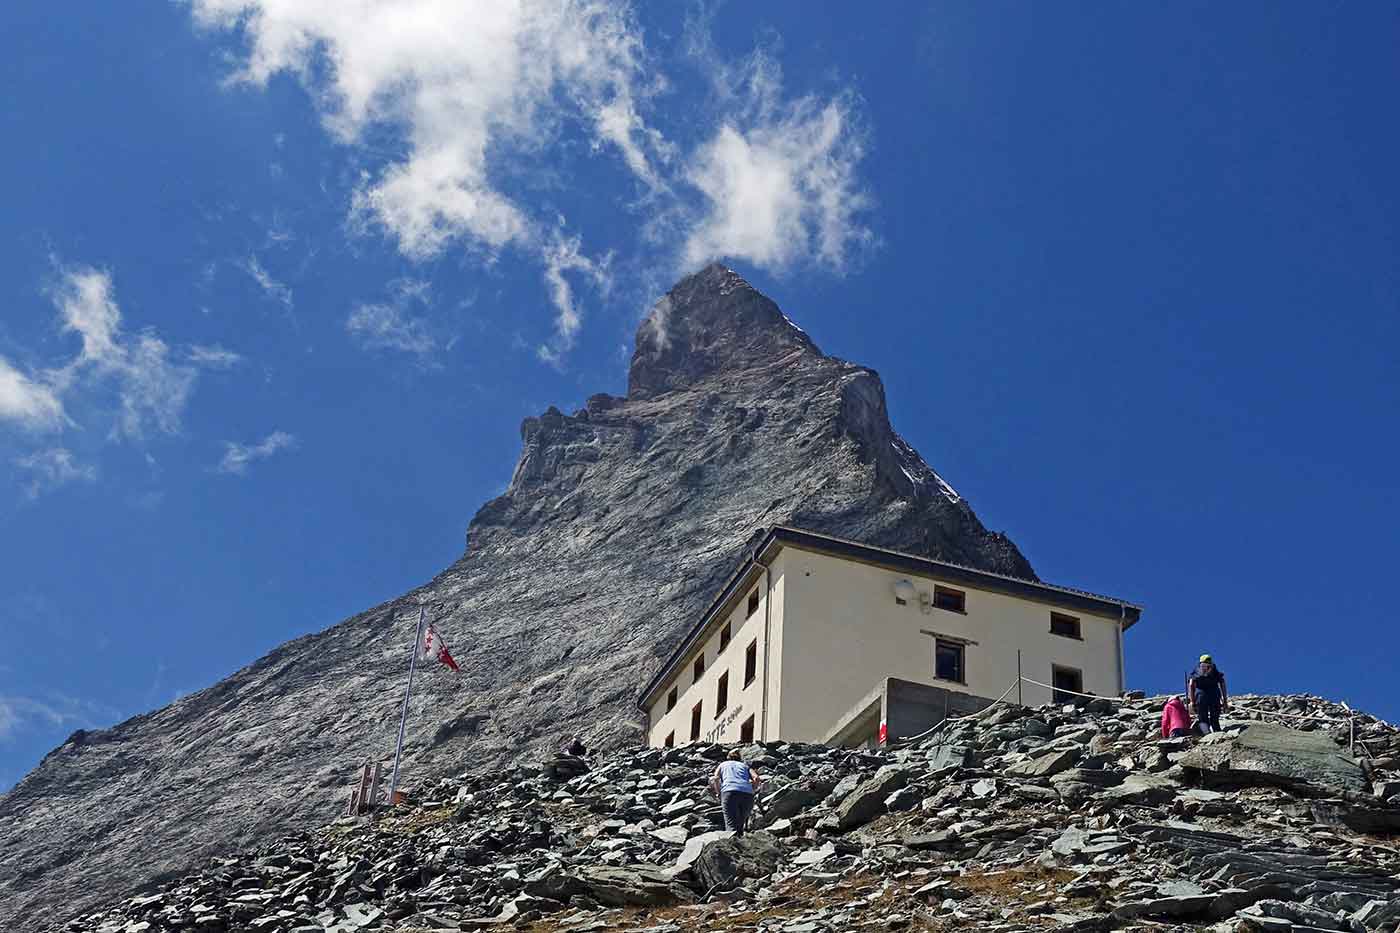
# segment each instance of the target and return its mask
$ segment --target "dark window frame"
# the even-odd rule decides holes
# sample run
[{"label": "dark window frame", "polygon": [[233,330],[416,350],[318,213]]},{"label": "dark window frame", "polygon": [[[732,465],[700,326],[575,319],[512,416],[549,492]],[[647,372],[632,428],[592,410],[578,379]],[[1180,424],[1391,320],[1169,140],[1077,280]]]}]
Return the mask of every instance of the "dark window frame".
[{"label": "dark window frame", "polygon": [[[966,591],[951,587],[935,584],[932,599],[932,604],[934,608],[966,615]],[[956,605],[945,605],[940,602],[941,596]]]},{"label": "dark window frame", "polygon": [[720,631],[718,652],[724,652],[732,641],[732,623],[726,622]]},{"label": "dark window frame", "polygon": [[[935,636],[934,678],[938,680],[966,685],[966,654],[967,642]],[[946,652],[956,653],[956,671],[957,677],[944,676],[940,669],[940,657]]]},{"label": "dark window frame", "polygon": [[700,737],[703,721],[703,701],[699,701],[692,707],[691,714],[691,735],[690,742],[698,741]]},{"label": "dark window frame", "polygon": [[705,657],[703,650],[700,655],[694,660],[692,668],[693,672],[693,682],[698,683],[702,678],[706,670]]},{"label": "dark window frame", "polygon": [[759,590],[755,589],[748,597],[746,607],[746,619],[752,617],[756,612],[760,604]]},{"label": "dark window frame", "polygon": [[[1076,693],[1083,694],[1088,692],[1084,689],[1082,669],[1070,667],[1066,665],[1052,664],[1051,682],[1052,686],[1052,703],[1059,704],[1076,704],[1084,702],[1087,698],[1067,693],[1061,694],[1062,690],[1067,691],[1072,690]],[[1073,687],[1057,683],[1061,675],[1072,675],[1075,684]]]},{"label": "dark window frame", "polygon": [[664,748],[675,748],[675,733],[673,729],[667,736],[663,745]]},{"label": "dark window frame", "polygon": [[740,735],[740,741],[747,744],[754,742],[755,728],[755,716],[751,714],[741,726]]},{"label": "dark window frame", "polygon": [[678,698],[679,690],[678,686],[673,686],[668,693],[666,703],[666,712],[668,713],[674,709],[678,702]]},{"label": "dark window frame", "polygon": [[757,638],[754,638],[747,647],[745,653],[745,670],[743,687],[747,688],[756,679],[757,667]]},{"label": "dark window frame", "polygon": [[[1058,612],[1050,612],[1050,632],[1057,636],[1083,641],[1081,618]],[[1062,629],[1069,630],[1057,630],[1057,624]]]},{"label": "dark window frame", "polygon": [[728,700],[729,672],[727,670],[718,677],[716,692],[716,707],[714,718],[718,719],[727,708]]}]

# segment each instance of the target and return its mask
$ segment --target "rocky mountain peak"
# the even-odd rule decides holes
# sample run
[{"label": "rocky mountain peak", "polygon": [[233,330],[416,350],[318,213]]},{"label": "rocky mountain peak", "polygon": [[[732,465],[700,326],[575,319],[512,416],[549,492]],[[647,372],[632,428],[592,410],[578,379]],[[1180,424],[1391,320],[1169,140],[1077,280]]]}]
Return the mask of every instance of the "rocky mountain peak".
[{"label": "rocky mountain peak", "polygon": [[590,748],[619,749],[641,740],[635,694],[732,572],[753,536],[772,525],[789,525],[1022,577],[1035,574],[1012,540],[985,528],[972,509],[891,426],[883,388],[875,371],[822,353],[780,309],[731,270],[715,264],[677,283],[641,326],[626,398],[597,395],[572,415],[553,408],[523,422],[521,455],[509,488],[475,513],[461,558],[419,588],[278,648],[220,682],[170,705],[65,743],[0,800],[0,931],[54,930],[66,917],[114,892],[133,890],[212,855],[317,825],[344,807],[346,788],[365,759],[393,756],[407,649],[412,645],[420,601],[459,661],[461,673],[426,669],[414,692],[404,747],[404,779],[418,786],[444,775],[537,762],[569,734],[581,734]]},{"label": "rocky mountain peak", "polygon": [[717,262],[681,280],[654,305],[639,327],[629,373],[628,398],[647,398],[694,384],[716,374],[784,364],[799,354],[821,354],[810,338],[780,310],[777,304],[756,290],[737,273]]}]

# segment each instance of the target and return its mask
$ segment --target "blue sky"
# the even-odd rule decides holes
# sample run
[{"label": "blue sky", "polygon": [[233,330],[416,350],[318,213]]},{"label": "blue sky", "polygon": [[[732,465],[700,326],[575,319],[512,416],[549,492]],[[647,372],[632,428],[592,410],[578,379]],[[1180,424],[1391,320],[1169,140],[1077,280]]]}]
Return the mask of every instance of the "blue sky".
[{"label": "blue sky", "polygon": [[1400,647],[1387,596],[1396,544],[1400,318],[1400,133],[1394,115],[1400,11],[1388,4],[879,4],[837,17],[800,3],[700,6],[587,2],[349,4],[327,0],[216,0],[80,5],[59,18],[47,5],[26,0],[0,5],[0,178],[0,762],[0,787],[8,787],[75,728],[108,725],[215,681],[289,638],[324,627],[421,582],[459,556],[469,516],[509,480],[522,417],[623,387],[637,318],[677,276],[718,255],[768,293],[828,351],[880,370],[897,428],[994,528],[1010,532],[1045,579],[1132,598],[1148,608],[1128,642],[1131,684],[1169,690],[1196,653],[1212,650],[1238,690],[1317,692],[1400,717],[1390,684]]}]

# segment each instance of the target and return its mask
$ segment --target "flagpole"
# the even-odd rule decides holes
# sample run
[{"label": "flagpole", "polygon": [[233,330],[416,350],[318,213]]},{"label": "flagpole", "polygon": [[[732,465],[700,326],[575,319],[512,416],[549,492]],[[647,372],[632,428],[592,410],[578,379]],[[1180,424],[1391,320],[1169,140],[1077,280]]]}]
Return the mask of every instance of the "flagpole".
[{"label": "flagpole", "polygon": [[402,751],[405,736],[406,722],[416,660],[420,650],[422,638],[422,629],[425,616],[425,606],[421,605],[411,655],[408,680],[405,692],[397,741],[395,757],[388,798],[388,805],[392,807],[395,803],[395,794],[399,776]]}]

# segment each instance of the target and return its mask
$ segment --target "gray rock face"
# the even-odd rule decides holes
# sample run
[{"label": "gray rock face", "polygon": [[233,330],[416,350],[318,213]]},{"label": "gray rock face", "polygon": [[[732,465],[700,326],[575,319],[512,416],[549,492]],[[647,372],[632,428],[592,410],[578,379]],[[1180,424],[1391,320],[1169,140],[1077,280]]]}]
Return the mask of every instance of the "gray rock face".
[{"label": "gray rock face", "polygon": [[727,889],[743,879],[765,878],[777,869],[783,854],[772,839],[762,834],[750,834],[743,837],[730,837],[714,840],[705,845],[691,868],[696,890],[702,893]]},{"label": "gray rock face", "polygon": [[522,423],[522,454],[507,491],[481,508],[469,526],[464,557],[423,587],[321,631],[289,642],[216,685],[107,730],[75,735],[0,800],[0,928],[24,932],[61,919],[112,892],[130,890],[212,854],[255,844],[295,828],[318,825],[341,810],[356,767],[368,756],[392,754],[403,671],[420,599],[462,665],[461,675],[430,668],[416,689],[406,746],[405,774],[411,783],[449,772],[543,758],[567,733],[582,733],[589,747],[614,748],[641,738],[633,701],[638,689],[742,557],[747,539],[764,527],[788,523],[1027,578],[1034,572],[1007,537],[990,532],[889,425],[881,381],[874,371],[826,355],[769,300],[722,266],[711,266],[677,284],[641,325],[625,398],[597,394],[572,416],[553,409]]}]

